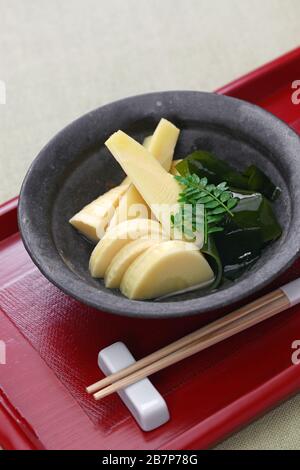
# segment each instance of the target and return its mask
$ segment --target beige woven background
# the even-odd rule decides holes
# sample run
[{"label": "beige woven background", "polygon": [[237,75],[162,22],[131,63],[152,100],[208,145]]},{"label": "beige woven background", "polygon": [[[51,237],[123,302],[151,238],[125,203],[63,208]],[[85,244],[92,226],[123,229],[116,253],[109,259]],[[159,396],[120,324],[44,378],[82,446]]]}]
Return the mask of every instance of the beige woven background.
[{"label": "beige woven background", "polygon": [[[212,90],[299,45],[300,0],[44,0],[0,0],[0,80],[6,81],[7,105],[0,104],[0,170],[1,174],[0,203],[16,195],[29,164],[44,144],[65,125],[83,113],[112,100],[148,91],[178,89]],[[300,397],[298,396],[221,444],[217,449],[300,449]]]}]

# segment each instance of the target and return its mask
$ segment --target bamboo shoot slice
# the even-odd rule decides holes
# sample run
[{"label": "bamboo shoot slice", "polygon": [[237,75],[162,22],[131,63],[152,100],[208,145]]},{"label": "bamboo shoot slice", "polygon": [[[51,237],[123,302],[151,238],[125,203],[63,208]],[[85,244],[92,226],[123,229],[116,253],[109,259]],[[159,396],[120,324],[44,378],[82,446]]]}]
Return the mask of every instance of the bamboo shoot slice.
[{"label": "bamboo shoot slice", "polygon": [[[97,242],[107,227],[113,215],[121,197],[127,190],[129,186],[127,185],[121,185],[123,186],[118,186],[110,190],[87,205],[71,218],[69,221],[75,228],[92,241]],[[98,234],[96,233],[98,228]]]},{"label": "bamboo shoot slice", "polygon": [[139,239],[132,241],[121,249],[112,260],[109,266],[106,271],[105,276],[105,286],[108,288],[119,288],[124,274],[134,260],[147,249],[154,245],[156,245],[161,242],[149,239],[140,238]]},{"label": "bamboo shoot slice", "polygon": [[100,278],[104,277],[106,271],[110,263],[119,250],[132,241],[141,237],[146,237],[155,240],[159,240],[166,238],[162,233],[161,225],[156,221],[145,219],[131,219],[133,220],[125,221],[118,225],[107,231],[102,239],[98,243],[91,254],[89,266],[92,277]]},{"label": "bamboo shoot slice", "polygon": [[179,136],[180,130],[176,126],[166,119],[162,118],[156,128],[153,134],[150,138],[146,138],[146,143],[144,140],[144,145],[154,157],[158,160],[162,167],[169,171],[172,163],[175,147]]},{"label": "bamboo shoot slice", "polygon": [[133,184],[131,184],[125,193],[121,198],[118,206],[109,224],[108,230],[115,226],[124,221],[137,218],[150,218],[151,215],[149,207],[144,200]]},{"label": "bamboo shoot slice", "polygon": [[214,277],[214,273],[205,258],[194,244],[182,241],[174,240],[162,242],[158,245],[148,248],[148,250],[136,258],[125,273],[120,286],[122,293],[127,297],[131,299],[152,299],[178,291],[189,288],[195,285],[207,285],[213,281]]},{"label": "bamboo shoot slice", "polygon": [[[169,171],[173,157],[174,151],[179,135],[179,129],[170,122],[165,119],[161,119],[155,130],[153,135],[144,138],[143,145],[164,168]],[[144,217],[147,210],[148,213],[148,217],[150,217],[150,212],[146,203],[134,186],[131,186],[123,197],[109,226],[113,227],[122,221],[137,217]],[[130,183],[130,178],[126,177],[123,181],[122,184]],[[140,209],[136,207],[131,207],[139,205]],[[143,210],[140,206],[145,206]],[[139,214],[135,215],[136,211]]]},{"label": "bamboo shoot slice", "polygon": [[177,202],[181,191],[181,187],[178,183],[143,146],[121,131],[117,131],[105,143],[108,148],[116,159],[120,164],[150,208],[157,219],[165,226],[169,222],[171,214],[178,211],[178,206]]}]

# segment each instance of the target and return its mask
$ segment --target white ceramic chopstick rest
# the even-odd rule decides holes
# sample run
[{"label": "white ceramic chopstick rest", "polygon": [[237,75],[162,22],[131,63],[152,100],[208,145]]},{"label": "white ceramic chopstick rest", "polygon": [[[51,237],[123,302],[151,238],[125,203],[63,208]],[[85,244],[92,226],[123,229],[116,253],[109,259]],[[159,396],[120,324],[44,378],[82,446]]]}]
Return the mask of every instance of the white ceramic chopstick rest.
[{"label": "white ceramic chopstick rest", "polygon": [[[131,413],[141,428],[145,431],[150,431],[155,429],[165,423],[170,419],[169,411],[166,403],[164,399],[152,384],[148,378],[146,378],[126,387],[118,392],[120,397]],[[124,343],[117,342],[100,351],[98,357],[98,363],[99,367],[106,376],[117,372],[122,369],[131,365],[136,362],[134,358]]]},{"label": "white ceramic chopstick rest", "polygon": [[280,288],[284,293],[288,299],[290,303],[291,306],[298,304],[300,301],[300,278],[297,279],[285,285]]}]

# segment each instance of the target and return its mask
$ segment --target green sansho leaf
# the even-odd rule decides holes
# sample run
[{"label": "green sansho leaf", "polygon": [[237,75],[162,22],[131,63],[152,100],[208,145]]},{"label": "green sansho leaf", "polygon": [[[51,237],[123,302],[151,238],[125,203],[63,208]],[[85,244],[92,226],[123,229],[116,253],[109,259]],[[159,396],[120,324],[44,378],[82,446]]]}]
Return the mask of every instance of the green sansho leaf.
[{"label": "green sansho leaf", "polygon": [[[222,182],[217,185],[213,184],[208,184],[208,180],[206,177],[200,178],[195,174],[188,174],[184,176],[176,175],[175,178],[184,188],[179,197],[178,202],[182,205],[178,214],[170,219],[174,228],[180,229],[185,236],[191,236],[191,230],[197,231],[197,227],[195,221],[195,215],[198,203],[204,205],[204,239],[206,244],[208,239],[208,234],[223,231],[222,227],[215,225],[221,222],[226,212],[229,216],[233,217],[231,209],[235,207],[238,201],[229,190],[226,182]],[[191,206],[190,214],[185,214],[183,207],[185,205]]]}]

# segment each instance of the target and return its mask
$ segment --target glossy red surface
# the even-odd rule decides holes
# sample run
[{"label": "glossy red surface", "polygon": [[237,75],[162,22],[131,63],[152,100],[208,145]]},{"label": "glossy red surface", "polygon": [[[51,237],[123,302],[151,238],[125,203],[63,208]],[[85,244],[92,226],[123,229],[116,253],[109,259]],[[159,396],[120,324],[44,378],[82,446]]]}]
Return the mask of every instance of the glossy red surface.
[{"label": "glossy red surface", "polygon": [[[16,219],[16,199],[0,208],[0,339],[5,341],[7,346],[7,365],[0,365],[0,442],[5,448],[90,449],[186,449],[207,448],[290,395],[299,391],[300,385],[299,367],[291,364],[291,345],[300,333],[300,316],[296,307],[196,356],[153,376],[153,381],[168,402],[172,418],[170,422],[149,434],[141,431],[118,397],[113,395],[96,404],[86,393],[83,388],[100,377],[96,359],[99,349],[117,340],[124,340],[137,359],[226,312],[217,312],[213,315],[171,320],[144,320],[114,316],[94,310],[66,296],[46,280],[32,263],[24,249],[17,230]],[[300,48],[220,90],[232,96],[243,97],[266,108],[299,130],[300,107],[291,103],[291,84],[300,69]],[[300,260],[287,273],[283,274],[268,290],[300,275]]]}]

